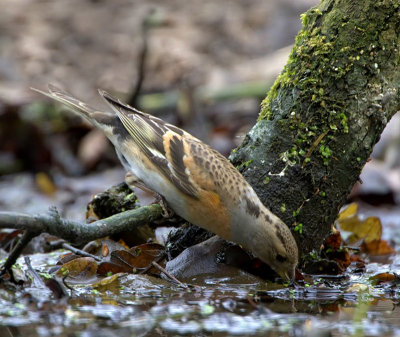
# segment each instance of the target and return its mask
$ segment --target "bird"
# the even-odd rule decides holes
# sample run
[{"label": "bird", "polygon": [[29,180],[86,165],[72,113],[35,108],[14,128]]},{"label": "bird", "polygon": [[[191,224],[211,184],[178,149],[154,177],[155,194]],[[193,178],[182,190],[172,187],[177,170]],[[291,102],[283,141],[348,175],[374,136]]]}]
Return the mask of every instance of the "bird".
[{"label": "bird", "polygon": [[109,106],[111,111],[103,111],[92,107],[53,85],[49,85],[47,92],[33,88],[32,89],[55,100],[64,104],[96,127],[102,130],[114,146],[119,159],[126,170],[131,182],[144,186],[162,196],[173,211],[187,221],[205,229],[227,240],[238,244],[247,249],[273,269],[284,281],[294,281],[295,269],[298,263],[298,246],[288,226],[262,203],[253,189],[236,168],[221,154],[187,132],[154,116],[140,111],[124,103],[99,88],[99,93]]}]

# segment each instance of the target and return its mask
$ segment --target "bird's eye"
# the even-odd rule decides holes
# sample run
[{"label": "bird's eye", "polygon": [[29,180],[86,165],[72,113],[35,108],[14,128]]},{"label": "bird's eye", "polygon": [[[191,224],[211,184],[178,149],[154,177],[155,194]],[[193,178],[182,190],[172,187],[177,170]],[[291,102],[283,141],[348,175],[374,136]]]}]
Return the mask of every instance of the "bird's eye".
[{"label": "bird's eye", "polygon": [[287,259],[287,258],[279,254],[276,255],[276,259],[278,262],[282,262],[282,263],[286,261]]}]

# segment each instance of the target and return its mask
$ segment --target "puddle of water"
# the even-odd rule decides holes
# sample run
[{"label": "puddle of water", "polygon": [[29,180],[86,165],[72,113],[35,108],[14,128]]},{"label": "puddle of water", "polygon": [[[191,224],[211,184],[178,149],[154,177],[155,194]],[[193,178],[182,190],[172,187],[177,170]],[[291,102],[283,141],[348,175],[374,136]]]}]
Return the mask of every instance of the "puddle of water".
[{"label": "puddle of water", "polygon": [[[347,281],[330,282],[316,280],[313,286],[277,289],[276,285],[251,283],[241,284],[228,278],[205,277],[201,279],[201,286],[191,290],[184,290],[174,286],[163,280],[143,275],[122,275],[112,287],[98,290],[88,286],[75,286],[69,299],[55,300],[48,296],[33,296],[41,293],[41,289],[27,288],[17,292],[13,289],[0,288],[0,336],[96,336],[174,336],[179,335],[202,336],[207,335],[222,336],[329,336],[328,331],[333,336],[395,336],[400,334],[400,287],[371,287],[365,277],[349,277]],[[32,258],[35,267],[44,268],[42,255]]]},{"label": "puddle of water", "polygon": [[[70,297],[56,300],[48,289],[28,282],[23,288],[10,288],[0,283],[0,337],[18,336],[29,337],[43,336],[88,337],[119,336],[175,336],[179,335],[196,336],[348,336],[400,336],[400,285],[388,283],[374,286],[369,279],[374,274],[386,272],[400,274],[400,256],[399,251],[387,264],[367,262],[365,271],[359,274],[348,272],[343,279],[327,279],[309,278],[307,284],[289,288],[280,285],[263,283],[241,274],[218,277],[207,275],[188,280],[195,288],[186,291],[164,280],[144,275],[123,275],[107,286],[74,285]],[[366,217],[371,215],[380,217],[384,228],[383,236],[400,247],[400,212],[398,208],[386,209],[360,208],[360,214]],[[31,264],[40,273],[45,273],[56,264],[63,251],[47,254],[31,255]],[[25,262],[21,258],[18,262],[22,269],[18,275],[25,277]]]}]

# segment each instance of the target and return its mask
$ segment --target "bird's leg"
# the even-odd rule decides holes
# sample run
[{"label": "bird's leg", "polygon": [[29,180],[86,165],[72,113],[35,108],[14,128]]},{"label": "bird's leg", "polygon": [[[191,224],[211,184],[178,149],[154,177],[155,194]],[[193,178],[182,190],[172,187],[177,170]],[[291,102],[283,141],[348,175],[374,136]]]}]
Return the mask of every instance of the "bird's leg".
[{"label": "bird's leg", "polygon": [[155,192],[147,187],[142,181],[133,174],[133,172],[129,171],[128,171],[125,176],[125,181],[128,186],[132,189],[135,187],[138,188],[144,192],[151,194],[155,194]]},{"label": "bird's leg", "polygon": [[158,193],[148,188],[139,178],[135,176],[133,172],[129,171],[128,171],[125,176],[125,181],[128,186],[132,189],[134,187],[138,188],[143,191],[154,195],[155,197],[155,202],[153,203],[159,203],[162,209],[162,214],[164,218],[170,218],[174,215],[174,211],[168,207],[167,203],[164,197]]}]

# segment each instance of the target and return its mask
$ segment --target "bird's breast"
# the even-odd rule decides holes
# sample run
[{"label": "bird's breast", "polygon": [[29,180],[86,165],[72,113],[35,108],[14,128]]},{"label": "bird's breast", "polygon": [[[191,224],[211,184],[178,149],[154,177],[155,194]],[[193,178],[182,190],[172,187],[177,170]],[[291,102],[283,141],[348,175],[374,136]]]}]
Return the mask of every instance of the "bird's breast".
[{"label": "bird's breast", "polygon": [[185,208],[181,216],[190,222],[198,226],[206,229],[214,233],[227,240],[231,240],[231,215],[226,205],[222,201],[220,197],[217,193],[211,191],[201,190],[199,193],[197,198],[190,197],[185,199]]}]

